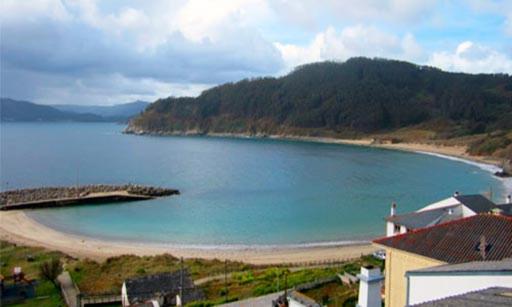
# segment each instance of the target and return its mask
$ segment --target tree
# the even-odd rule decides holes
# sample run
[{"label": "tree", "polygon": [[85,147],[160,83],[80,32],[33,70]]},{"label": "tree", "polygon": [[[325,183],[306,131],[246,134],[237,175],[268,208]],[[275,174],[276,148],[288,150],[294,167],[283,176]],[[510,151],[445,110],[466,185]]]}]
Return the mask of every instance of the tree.
[{"label": "tree", "polygon": [[60,274],[62,272],[62,268],[60,260],[58,258],[54,258],[52,259],[44,262],[40,264],[39,271],[39,272],[41,279],[49,281],[57,288],[59,288],[58,281],[57,283],[57,278]]}]

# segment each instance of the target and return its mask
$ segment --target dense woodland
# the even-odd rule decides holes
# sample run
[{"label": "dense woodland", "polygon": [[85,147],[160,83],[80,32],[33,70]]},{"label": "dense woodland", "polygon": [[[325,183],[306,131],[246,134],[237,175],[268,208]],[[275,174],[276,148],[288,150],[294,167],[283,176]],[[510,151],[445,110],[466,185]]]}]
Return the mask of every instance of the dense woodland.
[{"label": "dense woodland", "polygon": [[147,108],[145,112],[131,122],[129,129],[153,133],[242,133],[254,135],[277,134],[344,137],[354,137],[392,131],[406,127],[420,127],[437,132],[436,137],[445,139],[480,134],[487,134],[494,139],[494,148],[506,148],[512,141],[508,137],[512,128],[512,76],[504,74],[480,74],[448,73],[432,67],[420,66],[405,62],[381,59],[353,58],[342,63],[324,62],[300,66],[286,76],[279,78],[260,78],[229,83],[206,90],[196,98],[168,98],[158,100]]}]

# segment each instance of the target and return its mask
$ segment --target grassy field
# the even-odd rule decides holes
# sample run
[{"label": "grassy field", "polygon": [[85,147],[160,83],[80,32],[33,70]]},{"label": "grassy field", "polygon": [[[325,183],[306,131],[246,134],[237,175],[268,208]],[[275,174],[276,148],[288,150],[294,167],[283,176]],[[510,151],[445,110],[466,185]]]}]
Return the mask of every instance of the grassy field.
[{"label": "grassy field", "polygon": [[[362,265],[374,265],[382,267],[383,262],[370,257],[363,257],[359,259],[334,265],[321,265],[314,267],[299,267],[257,266],[236,262],[227,262],[216,260],[188,259],[183,261],[183,266],[189,270],[193,279],[202,281],[200,286],[206,295],[206,300],[190,304],[190,306],[210,306],[224,302],[238,300],[284,290],[285,286],[285,275],[288,288],[332,277],[339,273],[348,272],[354,274],[358,273]],[[38,279],[39,265],[55,257],[59,257],[82,292],[91,294],[112,293],[120,293],[122,282],[127,278],[162,272],[171,272],[179,269],[181,264],[179,259],[170,255],[149,256],[143,257],[129,255],[110,258],[102,263],[89,260],[80,260],[69,257],[61,253],[38,248],[19,246],[0,241],[1,245],[0,252],[1,274],[9,277],[14,266],[21,266],[28,279]],[[342,285],[338,281],[326,283],[304,292],[316,300],[330,306],[343,306],[343,304],[350,304],[357,295],[357,289]],[[60,293],[50,282],[45,281],[39,283],[36,288],[37,297],[15,306],[64,306]],[[224,271],[229,272],[225,277]]]},{"label": "grassy field", "polygon": [[[196,302],[189,305],[191,306],[211,306],[228,301],[234,301],[281,291],[285,289],[285,275],[288,288],[292,288],[301,285],[336,276],[339,273],[347,272],[353,274],[359,273],[361,265],[374,265],[383,268],[383,262],[368,256],[356,260],[333,266],[303,267],[292,267],[288,268],[274,267],[269,267],[265,269],[256,269],[248,270],[231,274],[225,283],[224,279],[218,279],[208,282],[201,286],[205,293],[208,300],[201,302]],[[340,306],[345,303],[350,304],[354,297],[357,297],[357,289],[342,285],[338,282],[331,282],[303,292],[321,303],[326,298],[326,304],[330,306]]]},{"label": "grassy field", "polygon": [[0,241],[0,274],[6,277],[12,276],[13,268],[17,266],[22,267],[25,277],[29,280],[37,280],[36,293],[36,298],[27,300],[22,303],[13,305],[13,306],[38,307],[46,307],[65,306],[60,294],[60,291],[54,287],[51,282],[39,280],[39,267],[41,263],[49,260],[55,257],[63,259],[67,258],[63,253],[48,251],[42,248],[37,248],[20,246]]},{"label": "grassy field", "polygon": [[[75,282],[81,291],[89,294],[108,293],[115,293],[120,291],[123,281],[128,278],[163,272],[172,272],[180,269],[180,259],[164,253],[163,255],[142,257],[129,255],[110,258],[104,262],[100,263],[91,260],[75,261],[69,262],[66,266]],[[253,267],[249,265],[237,262],[225,262],[217,260],[187,259],[182,265],[188,270],[194,280],[222,273],[227,266],[228,271],[240,271],[249,269]]]}]

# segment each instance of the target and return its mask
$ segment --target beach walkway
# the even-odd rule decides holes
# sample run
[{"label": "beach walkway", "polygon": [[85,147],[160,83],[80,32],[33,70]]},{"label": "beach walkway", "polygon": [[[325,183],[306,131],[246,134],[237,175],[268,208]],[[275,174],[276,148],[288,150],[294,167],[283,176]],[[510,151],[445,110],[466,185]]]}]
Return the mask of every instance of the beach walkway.
[{"label": "beach walkway", "polygon": [[76,307],[77,305],[77,300],[78,290],[73,282],[69,273],[69,272],[65,271],[64,272],[60,274],[57,278],[60,284],[62,293],[66,302],[66,304],[70,307]]}]

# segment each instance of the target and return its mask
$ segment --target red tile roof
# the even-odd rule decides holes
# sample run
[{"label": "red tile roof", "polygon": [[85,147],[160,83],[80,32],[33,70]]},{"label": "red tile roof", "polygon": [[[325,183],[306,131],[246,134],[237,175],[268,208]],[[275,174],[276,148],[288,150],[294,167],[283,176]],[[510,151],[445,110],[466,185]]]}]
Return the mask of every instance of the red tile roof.
[{"label": "red tile roof", "polygon": [[482,214],[434,226],[419,229],[400,235],[378,239],[373,241],[377,244],[409,252],[449,263],[459,263],[463,262],[483,260],[479,248],[481,237],[485,235],[485,240],[487,244],[485,260],[500,260],[505,258],[512,257],[512,217],[503,216],[501,215]]}]

